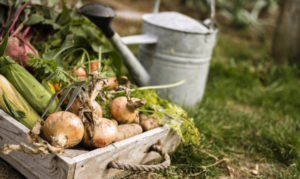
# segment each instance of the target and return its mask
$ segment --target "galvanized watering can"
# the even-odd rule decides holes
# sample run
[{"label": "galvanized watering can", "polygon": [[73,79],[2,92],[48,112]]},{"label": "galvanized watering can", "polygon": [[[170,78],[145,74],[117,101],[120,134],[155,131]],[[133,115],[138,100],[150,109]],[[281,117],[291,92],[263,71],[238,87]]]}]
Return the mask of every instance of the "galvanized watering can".
[{"label": "galvanized watering can", "polygon": [[[211,3],[211,17],[208,23],[202,23],[182,14],[175,12],[167,12],[147,14],[143,16],[143,33],[140,35],[136,35],[122,38],[111,28],[110,23],[115,14],[112,9],[99,3],[91,3],[80,8],[80,12],[87,17],[100,28],[109,39],[122,56],[125,64],[138,84],[142,86],[149,85],[158,85],[174,83],[184,79],[186,84],[172,88],[164,89],[158,91],[161,96],[166,97],[177,104],[190,107],[201,101],[204,91],[209,68],[209,64],[213,48],[215,44],[218,31],[214,24],[214,3]],[[138,60],[134,55],[125,44],[140,44],[139,49]]]}]

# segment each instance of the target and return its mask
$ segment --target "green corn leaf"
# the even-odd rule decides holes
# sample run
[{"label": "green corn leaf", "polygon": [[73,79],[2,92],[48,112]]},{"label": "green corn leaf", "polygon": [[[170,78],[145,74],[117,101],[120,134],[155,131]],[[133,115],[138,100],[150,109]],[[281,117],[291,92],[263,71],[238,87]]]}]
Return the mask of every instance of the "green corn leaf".
[{"label": "green corn leaf", "polygon": [[0,46],[0,57],[3,56],[7,45],[8,39],[9,35],[8,37],[8,32],[7,32],[3,40],[1,45]]}]

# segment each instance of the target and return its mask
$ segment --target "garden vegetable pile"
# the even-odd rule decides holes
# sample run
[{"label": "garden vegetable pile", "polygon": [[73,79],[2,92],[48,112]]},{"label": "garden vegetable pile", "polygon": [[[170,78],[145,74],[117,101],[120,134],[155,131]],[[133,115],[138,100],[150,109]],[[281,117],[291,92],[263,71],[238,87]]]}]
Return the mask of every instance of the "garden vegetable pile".
[{"label": "garden vegetable pile", "polygon": [[[36,141],[38,134],[49,142],[48,151],[41,152],[59,152],[66,148],[73,147],[79,144],[88,148],[103,147],[113,142],[122,140],[163,125],[167,126],[175,130],[182,138],[182,142],[186,145],[199,145],[199,136],[198,131],[194,124],[193,119],[189,118],[183,109],[159,97],[153,89],[140,89],[131,82],[126,69],[120,58],[104,35],[90,21],[79,14],[74,7],[68,7],[63,1],[60,5],[39,3],[35,4],[31,1],[0,1],[0,87],[0,108],[30,129],[31,140]],[[8,153],[14,149],[15,145],[6,145],[3,151]],[[42,151],[32,149],[30,153],[38,153]]]}]

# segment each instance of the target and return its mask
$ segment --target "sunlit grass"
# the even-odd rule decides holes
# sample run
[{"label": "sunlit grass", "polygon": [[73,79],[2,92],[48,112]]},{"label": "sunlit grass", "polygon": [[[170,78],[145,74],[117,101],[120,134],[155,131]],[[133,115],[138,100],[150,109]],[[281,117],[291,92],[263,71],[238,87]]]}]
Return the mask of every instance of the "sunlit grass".
[{"label": "sunlit grass", "polygon": [[173,166],[168,170],[164,171],[161,175],[171,178],[190,176],[198,178],[222,176],[231,176],[236,178],[255,177],[299,178],[300,162],[300,90],[299,68],[288,66],[278,66],[273,63],[268,51],[269,47],[263,44],[221,34],[211,62],[208,83],[203,101],[196,107],[189,110],[189,115],[194,118],[201,134],[201,146],[197,149],[190,147],[181,147],[173,157]]}]

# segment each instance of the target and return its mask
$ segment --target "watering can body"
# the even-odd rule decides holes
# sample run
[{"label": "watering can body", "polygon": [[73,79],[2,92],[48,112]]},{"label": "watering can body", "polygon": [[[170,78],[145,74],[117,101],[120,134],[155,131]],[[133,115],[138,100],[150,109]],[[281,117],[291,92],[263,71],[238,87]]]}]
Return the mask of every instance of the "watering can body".
[{"label": "watering can body", "polygon": [[138,59],[149,74],[150,79],[147,85],[160,85],[174,83],[182,80],[186,80],[183,85],[172,88],[158,90],[160,95],[180,105],[191,107],[193,106],[202,99],[209,70],[209,64],[213,48],[215,44],[217,35],[217,29],[209,30],[210,29],[197,21],[176,12],[161,12],[163,13],[151,14],[147,14],[143,16],[143,33],[140,39],[136,36],[123,38],[123,42],[127,44],[139,43]]}]

